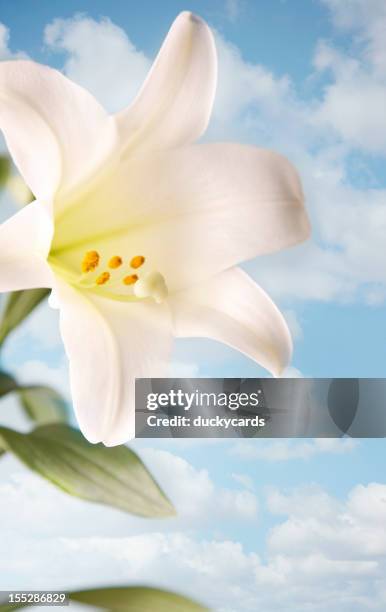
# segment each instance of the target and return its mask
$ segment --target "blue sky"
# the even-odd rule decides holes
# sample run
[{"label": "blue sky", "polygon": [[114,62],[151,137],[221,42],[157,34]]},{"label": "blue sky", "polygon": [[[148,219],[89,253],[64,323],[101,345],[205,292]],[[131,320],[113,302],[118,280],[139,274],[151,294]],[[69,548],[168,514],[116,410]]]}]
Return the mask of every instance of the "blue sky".
[{"label": "blue sky", "polygon": [[[246,142],[277,149],[290,157],[302,175],[314,236],[308,244],[246,264],[247,271],[271,293],[286,315],[294,336],[295,350],[290,375],[385,377],[386,351],[386,269],[383,250],[386,227],[386,45],[380,32],[386,25],[386,9],[383,0],[286,0],[183,2],[63,1],[0,1],[0,60],[22,53],[60,69],[86,87],[112,111],[131,100],[175,15],[187,8],[204,17],[215,30],[220,63],[219,93],[206,139]],[[133,444],[152,468],[176,504],[181,517],[166,524],[139,521],[113,511],[90,506],[57,492],[8,457],[0,461],[0,490],[8,502],[0,508],[0,522],[5,535],[0,546],[0,588],[86,587],[109,582],[148,582],[197,594],[221,612],[255,611],[257,603],[262,610],[350,612],[385,609],[386,525],[385,443],[381,440],[212,442],[138,441]],[[4,352],[4,364],[26,382],[47,381],[68,395],[66,364],[57,329],[56,313],[43,306],[15,335]],[[257,376],[265,373],[244,357],[206,340],[181,341],[174,354],[174,374],[213,376]],[[1,421],[22,428],[28,427],[10,399],[0,405]],[[3,195],[1,203],[3,217],[11,211],[12,203]],[[16,510],[28,504],[30,512],[20,517]],[[12,540],[11,556],[5,545]]]}]

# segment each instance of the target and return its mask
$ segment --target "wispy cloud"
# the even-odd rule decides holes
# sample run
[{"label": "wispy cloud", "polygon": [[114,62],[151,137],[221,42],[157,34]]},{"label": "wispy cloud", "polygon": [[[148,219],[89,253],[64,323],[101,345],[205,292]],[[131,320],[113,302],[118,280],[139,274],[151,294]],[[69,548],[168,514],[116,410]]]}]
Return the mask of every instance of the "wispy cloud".
[{"label": "wispy cloud", "polygon": [[56,19],[45,27],[44,40],[48,49],[64,56],[63,70],[71,79],[85,87],[111,112],[119,110],[127,105],[134,97],[141,85],[151,64],[151,60],[142,52],[136,48],[127,35],[124,30],[107,18],[103,18],[98,21],[83,15],[78,15],[73,18],[67,19]]},{"label": "wispy cloud", "polygon": [[306,441],[289,440],[287,439],[271,441],[257,440],[252,442],[245,440],[236,443],[230,450],[230,454],[236,456],[240,459],[248,460],[257,459],[271,462],[275,462],[295,460],[308,460],[316,455],[331,454],[342,454],[351,452],[358,447],[359,441],[349,438],[340,439],[336,438],[320,438]]},{"label": "wispy cloud", "polygon": [[228,21],[232,23],[236,23],[244,7],[244,0],[225,0],[224,5],[224,9],[225,15]]},{"label": "wispy cloud", "polygon": [[[378,483],[355,486],[342,501],[320,488],[308,486],[287,491],[273,487],[266,492],[265,506],[275,522],[266,535],[259,554],[254,550],[252,532],[248,551],[237,539],[222,536],[220,532],[227,528],[226,519],[218,520],[218,511],[212,510],[216,533],[209,531],[205,537],[192,530],[181,530],[181,523],[140,521],[118,512],[83,503],[67,496],[31,474],[20,472],[0,484],[0,495],[8,500],[0,509],[0,518],[5,535],[0,553],[1,583],[2,588],[60,588],[78,588],[100,583],[119,584],[141,582],[179,590],[196,597],[202,594],[201,599],[219,612],[255,612],[257,603],[266,612],[281,610],[296,612],[308,610],[311,600],[314,612],[361,612],[367,609],[382,611],[386,603],[383,579],[386,569],[386,540],[384,526],[386,518],[386,485]],[[192,495],[181,510],[183,520],[187,518],[184,513],[196,498]],[[202,494],[196,489],[198,506]]]},{"label": "wispy cloud", "polygon": [[4,24],[0,22],[0,61],[5,60],[20,59],[24,59],[29,56],[24,52],[20,51],[12,52],[9,45],[10,41],[10,32],[8,28]]}]

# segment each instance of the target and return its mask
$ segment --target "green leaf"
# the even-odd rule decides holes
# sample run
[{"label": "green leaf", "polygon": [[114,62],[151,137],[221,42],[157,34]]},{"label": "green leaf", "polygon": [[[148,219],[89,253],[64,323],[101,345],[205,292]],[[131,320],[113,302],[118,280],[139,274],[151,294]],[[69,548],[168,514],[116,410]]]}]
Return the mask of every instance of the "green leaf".
[{"label": "green leaf", "polygon": [[5,395],[16,390],[18,386],[16,381],[13,377],[8,374],[4,372],[0,371],[0,398]]},{"label": "green leaf", "polygon": [[[93,606],[93,608],[117,612],[208,612],[209,609],[189,599],[177,594],[167,591],[148,587],[136,586],[126,587],[104,588],[71,592],[67,593],[70,599],[87,605]],[[16,604],[0,603],[0,612],[8,612],[12,610],[20,609],[28,606],[28,604]]]},{"label": "green leaf", "polygon": [[18,604],[2,603],[0,600],[0,612],[11,612],[11,611],[27,607],[27,604]]},{"label": "green leaf", "polygon": [[80,432],[68,426],[59,424],[40,427],[29,433],[23,434],[0,426],[0,444],[14,454],[30,468],[70,494],[94,502],[109,505],[139,516],[157,518],[170,516],[176,513],[172,505],[137,455],[125,446],[107,448],[101,444],[95,445],[88,443]]},{"label": "green leaf", "polygon": [[0,155],[0,188],[5,186],[6,183],[10,175],[11,167],[11,162],[9,157],[5,155]]},{"label": "green leaf", "polygon": [[34,195],[20,174],[14,174],[8,177],[6,184],[7,190],[13,198],[16,203],[22,206],[24,206],[31,202],[35,199]]},{"label": "green leaf", "polygon": [[15,379],[10,375],[5,372],[0,371],[0,398],[5,395],[12,392],[17,391],[22,405],[28,417],[38,425],[45,425],[53,423],[66,423],[69,419],[69,415],[66,403],[62,396],[53,389],[47,386],[33,385],[35,386],[19,386]]},{"label": "green leaf", "polygon": [[30,314],[35,307],[39,305],[44,298],[48,295],[49,291],[48,289],[34,289],[30,290],[20,291],[10,293],[7,297],[7,300],[0,319],[0,346],[9,334]]},{"label": "green leaf", "polygon": [[180,595],[170,592],[153,588],[132,586],[134,587],[126,587],[106,588],[74,592],[69,594],[70,599],[98,608],[118,612],[204,612],[208,609]]},{"label": "green leaf", "polygon": [[66,403],[62,396],[53,389],[46,386],[33,386],[29,387],[23,387],[19,389],[19,396],[26,413],[29,418],[39,425],[45,425],[53,423],[66,423],[69,419],[69,415]]},{"label": "green leaf", "polygon": [[5,372],[0,371],[0,398],[11,392],[17,391],[22,405],[28,417],[38,425],[45,425],[53,423],[66,423],[69,419],[69,415],[66,403],[62,396],[53,389],[47,386],[19,386],[15,379],[10,375]]},{"label": "green leaf", "polygon": [[[17,389],[17,383],[13,377],[4,372],[0,371],[0,398]],[[0,458],[5,453],[5,449],[0,436]],[[0,606],[0,610],[2,609]]]}]

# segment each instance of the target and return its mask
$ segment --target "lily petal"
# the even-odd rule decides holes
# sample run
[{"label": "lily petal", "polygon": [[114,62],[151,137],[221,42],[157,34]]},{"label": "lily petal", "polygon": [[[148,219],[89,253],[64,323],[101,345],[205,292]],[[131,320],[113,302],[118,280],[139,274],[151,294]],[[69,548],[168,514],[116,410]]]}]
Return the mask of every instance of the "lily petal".
[{"label": "lily petal", "polygon": [[57,71],[30,61],[22,61],[0,62],[0,128],[4,133],[7,144],[13,159],[36,198],[51,198],[60,186],[62,191],[67,191],[90,175],[95,168],[108,158],[116,141],[116,129],[114,121],[88,92],[65,77]]},{"label": "lily petal", "polygon": [[116,115],[123,145],[130,153],[145,149],[162,149],[187,144],[199,138],[206,129],[210,116],[214,99],[217,79],[217,58],[214,40],[211,31],[203,20],[189,12],[183,12],[175,20],[165,40],[142,88],[131,106]]},{"label": "lily petal", "polygon": [[174,295],[169,301],[172,312],[175,337],[208,337],[231,346],[257,362],[277,377],[291,360],[292,346],[291,337],[286,322],[278,309],[266,293],[241,269],[233,268],[204,283]]},{"label": "lily petal", "polygon": [[76,274],[85,251],[94,248],[102,253],[108,250],[127,258],[139,254],[145,255],[149,264],[163,275],[170,293],[203,280],[246,260],[291,246],[307,238],[310,230],[307,215],[304,208],[302,188],[296,171],[287,159],[273,152],[253,147],[234,144],[207,144],[191,146],[153,156],[146,160],[133,160],[123,163],[112,177],[60,219],[54,241],[53,248]]},{"label": "lily petal", "polygon": [[52,286],[52,277],[51,270],[46,260],[50,246],[53,232],[53,225],[47,207],[36,201],[26,206],[0,226],[0,291],[11,291]]},{"label": "lily petal", "polygon": [[166,307],[152,304],[124,303],[100,298],[90,293],[82,293],[57,278],[55,296],[60,309],[60,328],[70,366],[70,379],[73,403],[80,428],[87,439],[93,443],[102,442],[109,446],[122,444],[135,436],[135,410],[134,397],[136,377],[163,376],[172,343],[170,316]]}]

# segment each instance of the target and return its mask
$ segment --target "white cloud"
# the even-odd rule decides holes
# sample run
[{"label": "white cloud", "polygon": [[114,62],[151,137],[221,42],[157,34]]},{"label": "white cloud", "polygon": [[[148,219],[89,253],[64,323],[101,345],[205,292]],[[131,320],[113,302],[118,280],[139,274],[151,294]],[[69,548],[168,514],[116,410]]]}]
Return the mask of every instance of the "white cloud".
[{"label": "white cloud", "polygon": [[[208,136],[212,138],[217,137],[221,138],[234,139],[251,137],[251,122],[253,126],[252,138],[257,139],[260,134],[264,135],[269,130],[269,126],[265,124],[263,114],[268,113],[273,117],[284,110],[283,100],[291,97],[291,83],[287,76],[276,78],[274,74],[263,66],[246,62],[237,46],[224,39],[222,35],[215,32],[215,37],[218,56],[218,83],[212,119],[209,129]],[[254,115],[256,110],[260,111],[260,119]],[[249,118],[249,113],[253,114]]]},{"label": "white cloud", "polygon": [[9,30],[4,24],[0,22],[0,61],[5,60],[19,59],[23,59],[29,57],[23,52],[19,51],[14,53],[9,49],[10,34]]},{"label": "white cloud", "polygon": [[340,503],[329,495],[326,491],[315,485],[307,485],[309,486],[293,490],[289,493],[274,487],[268,487],[266,491],[266,504],[269,511],[275,515],[282,515],[295,516],[299,519],[312,516],[316,519],[319,519],[327,521],[332,519],[340,509]]},{"label": "white cloud", "polygon": [[[219,519],[226,524],[242,521],[247,521],[250,526],[256,524],[258,512],[258,501],[256,495],[248,490],[243,483],[237,483],[237,487],[229,488],[217,486],[207,469],[198,469],[181,457],[166,451],[147,448],[141,450],[140,455],[149,469],[173,503],[177,511],[177,517],[169,520],[151,521],[130,516],[124,513],[85,502],[67,495],[40,477],[26,470],[10,456],[2,459],[0,465],[0,495],[7,495],[7,504],[0,509],[0,521],[4,532],[13,532],[19,530],[25,534],[31,532],[35,538],[48,537],[74,537],[87,536],[98,533],[104,537],[114,537],[124,533],[130,535],[156,529],[190,530],[194,527],[221,528],[218,524]],[[56,522],[44,520],[49,516],[56,515]],[[26,510],[20,514],[16,509],[23,506]],[[104,515],[106,523],[99,523]],[[23,499],[29,499],[28,504],[24,504]]]},{"label": "white cloud", "polygon": [[240,484],[247,489],[254,491],[255,488],[254,483],[252,478],[246,474],[240,473],[232,473],[231,475],[232,477],[235,481],[236,482]]},{"label": "white cloud", "polygon": [[31,384],[38,384],[49,385],[66,397],[70,398],[69,379],[67,361],[63,360],[59,366],[53,367],[40,360],[35,359],[25,361],[16,371],[16,377],[19,382],[26,385]]},{"label": "white cloud", "polygon": [[45,43],[51,51],[65,53],[64,73],[72,79],[86,88],[97,97],[102,104],[111,112],[122,109],[132,100],[139,89],[147,73],[151,62],[141,51],[137,50],[124,31],[107,18],[103,18],[99,21],[79,15],[71,19],[56,19],[45,28],[44,37]]},{"label": "white cloud", "polygon": [[238,458],[247,460],[258,459],[273,462],[295,460],[304,460],[312,458],[316,455],[331,454],[341,454],[353,451],[359,445],[358,441],[351,438],[319,438],[317,439],[302,441],[298,441],[286,439],[271,441],[261,440],[257,440],[253,442],[244,440],[242,442],[238,442],[231,448],[230,453]]},{"label": "white cloud", "polygon": [[[256,497],[244,488],[235,490],[215,486],[207,471],[195,469],[185,460],[172,454],[149,449],[141,454],[176,505],[179,515],[176,519],[157,521],[144,520],[101,506],[70,497],[39,477],[27,471],[11,457],[7,456],[0,462],[0,496],[8,501],[0,507],[3,541],[0,553],[0,588],[26,588],[27,584],[36,588],[77,588],[111,584],[130,584],[137,583],[163,586],[197,596],[202,578],[209,583],[220,575],[230,574],[236,561],[248,568],[241,545],[235,542],[195,540],[192,529],[194,525],[220,533],[228,524],[256,520]],[[211,598],[218,597],[217,588],[213,583]],[[234,573],[233,580],[239,575]]]},{"label": "white cloud", "polygon": [[[304,184],[307,204],[313,227],[313,239],[306,244],[248,264],[248,270],[275,298],[296,298],[300,300],[337,301],[363,300],[374,305],[381,304],[386,286],[386,271],[377,254],[382,248],[386,223],[386,189],[366,166],[366,161],[359,167],[352,155],[357,150],[386,154],[386,82],[373,70],[367,70],[361,48],[356,49],[354,58],[321,42],[316,47],[315,64],[316,74],[309,84],[316,83],[314,96],[305,101],[300,96],[288,75],[275,75],[263,66],[247,62],[236,47],[217,34],[216,41],[219,53],[219,83],[213,118],[208,135],[210,139],[234,139],[269,147],[285,153],[296,164]],[[353,175],[357,184],[351,183]]]},{"label": "white cloud", "polygon": [[355,60],[351,57],[341,53],[324,43],[319,45],[314,60],[315,65],[318,70],[331,70],[334,78],[332,83],[325,87],[323,99],[313,119],[331,126],[343,140],[355,148],[368,152],[386,155],[386,120],[384,116],[384,109],[386,105],[386,81],[383,75],[379,78],[374,68],[368,65],[367,56],[360,56]]},{"label": "white cloud", "polygon": [[244,7],[243,0],[225,0],[224,7],[225,16],[229,22],[234,23],[238,20],[242,11]]},{"label": "white cloud", "polygon": [[23,349],[26,355],[25,347],[43,351],[59,349],[62,345],[59,329],[59,315],[58,310],[51,308],[48,304],[46,299],[24,320],[22,324],[15,329],[12,333],[12,341],[6,347],[7,354],[13,355]]},{"label": "white cloud", "polygon": [[303,337],[303,332],[299,318],[297,314],[294,310],[289,309],[284,311],[283,314],[285,318],[291,332],[292,336],[294,340],[301,340]]},{"label": "white cloud", "polygon": [[[191,530],[181,530],[181,523],[173,521],[141,521],[124,514],[76,500],[60,492],[34,475],[19,470],[13,477],[2,478],[0,496],[8,501],[0,507],[0,518],[5,534],[0,554],[0,569],[2,588],[25,589],[27,584],[37,589],[78,588],[111,584],[149,584],[178,590],[197,598],[220,612],[255,612],[256,604],[266,612],[281,610],[288,612],[359,612],[385,609],[386,597],[383,581],[386,569],[386,540],[384,527],[386,519],[386,484],[376,483],[355,486],[343,500],[336,499],[320,488],[308,486],[288,492],[273,488],[266,492],[267,508],[275,522],[267,533],[257,553],[253,530],[248,533],[248,551],[240,542],[211,533],[204,537]],[[212,524],[218,524],[218,512],[214,512]],[[8,473],[13,460],[5,459],[8,464],[4,473]],[[227,524],[222,516],[221,528]],[[244,519],[241,513],[238,518],[243,523]]]},{"label": "white cloud", "polygon": [[281,378],[303,378],[304,376],[302,372],[297,368],[292,366],[287,366],[289,367],[285,368],[281,376]]},{"label": "white cloud", "polygon": [[356,42],[361,47],[365,59],[381,74],[386,66],[386,40],[384,35],[386,22],[386,3],[382,0],[346,0],[344,3],[339,0],[320,0],[330,11],[333,22],[336,27],[349,32],[353,32],[356,37]]},{"label": "white cloud", "polygon": [[66,397],[70,398],[68,363],[65,356],[59,330],[58,311],[49,307],[47,300],[41,304],[13,331],[5,345],[3,358],[5,366],[9,369],[19,382],[23,384],[45,384],[51,386]]},{"label": "white cloud", "polygon": [[[199,521],[201,525],[209,517],[215,516],[229,519],[242,518],[246,520],[255,520],[257,516],[258,504],[256,496],[242,483],[243,489],[234,490],[226,488],[217,488],[206,469],[196,469],[184,459],[165,450],[145,449],[142,454],[150,468],[175,504],[181,517],[188,520]],[[172,473],[174,478],[169,478]]]},{"label": "white cloud", "polygon": [[341,137],[356,148],[386,156],[386,120],[384,110],[386,103],[386,38],[384,34],[386,26],[386,6],[383,0],[349,0],[343,3],[338,0],[320,0],[329,9],[333,23],[338,28],[351,34],[353,44],[351,50],[342,52],[327,43],[321,43],[317,49],[314,61],[318,70],[331,70],[334,81],[326,87],[323,101],[317,114],[318,118],[333,127]]},{"label": "white cloud", "polygon": [[[381,610],[386,603],[384,587],[382,581],[386,564],[386,539],[384,530],[386,506],[386,485],[373,483],[366,486],[358,485],[351,490],[346,500],[340,501],[316,487],[305,487],[286,494],[274,488],[267,495],[267,507],[272,513],[287,516],[285,521],[274,526],[270,531],[267,538],[268,580],[280,590],[287,584],[289,589],[289,599],[300,595],[305,599],[298,609],[333,610]],[[314,602],[312,609],[306,606],[305,601]],[[373,505],[376,509],[372,519],[370,509]]]},{"label": "white cloud", "polygon": [[326,5],[330,9],[335,25],[343,29],[361,29],[366,24],[374,24],[381,18],[386,18],[386,6],[383,0],[345,0],[345,3],[340,0],[321,0],[322,4]]},{"label": "white cloud", "polygon": [[268,494],[267,503],[271,512],[289,515],[288,519],[271,530],[268,540],[268,548],[271,554],[288,555],[292,557],[306,557],[318,551],[319,555],[332,559],[337,558],[346,561],[366,562],[370,568],[376,568],[380,560],[386,562],[386,533],[384,528],[386,519],[386,484],[371,483],[366,486],[358,485],[351,490],[345,502],[338,502],[323,491],[314,487],[299,490],[287,495],[274,490]]}]

